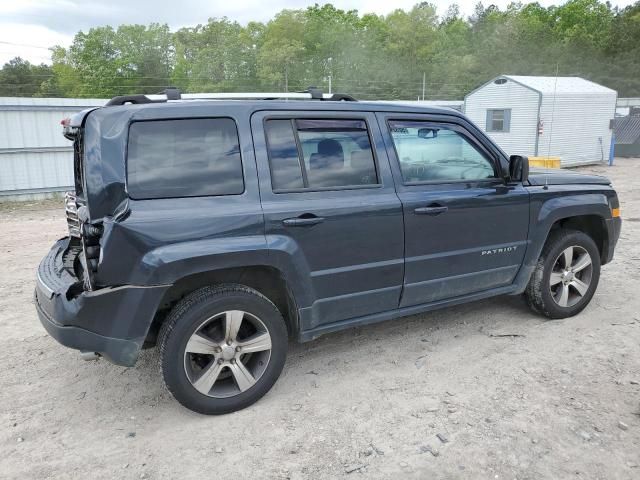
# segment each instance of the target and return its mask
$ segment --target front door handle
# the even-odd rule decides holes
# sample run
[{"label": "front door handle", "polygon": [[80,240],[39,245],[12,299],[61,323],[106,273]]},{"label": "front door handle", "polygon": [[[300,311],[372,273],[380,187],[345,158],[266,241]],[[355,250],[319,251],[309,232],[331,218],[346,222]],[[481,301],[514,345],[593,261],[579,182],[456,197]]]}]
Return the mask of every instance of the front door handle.
[{"label": "front door handle", "polygon": [[301,217],[284,219],[282,223],[286,226],[293,227],[297,227],[310,226],[318,224],[324,221],[324,217],[318,217],[315,216],[311,217]]},{"label": "front door handle", "polygon": [[414,213],[418,215],[429,215],[433,216],[441,214],[448,210],[448,206],[433,206],[429,207],[421,207],[414,209]]}]

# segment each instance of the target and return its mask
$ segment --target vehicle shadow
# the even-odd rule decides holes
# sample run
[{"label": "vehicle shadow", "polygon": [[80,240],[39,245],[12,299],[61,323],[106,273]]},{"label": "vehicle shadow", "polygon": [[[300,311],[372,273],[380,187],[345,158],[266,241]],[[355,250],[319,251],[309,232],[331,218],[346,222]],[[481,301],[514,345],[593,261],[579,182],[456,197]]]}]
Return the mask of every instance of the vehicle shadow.
[{"label": "vehicle shadow", "polygon": [[543,318],[531,312],[521,296],[502,296],[433,311],[385,321],[373,324],[355,327],[324,335],[310,342],[301,343],[291,340],[289,346],[289,364],[294,364],[296,358],[303,358],[307,361],[315,359],[330,358],[344,354],[353,348],[352,344],[355,340],[362,346],[379,342],[383,344],[392,344],[399,339],[407,346],[428,343],[431,335],[437,332],[439,338],[456,337],[478,333],[490,335],[492,330],[500,330],[508,326],[515,330],[526,329],[532,320],[545,321]]},{"label": "vehicle shadow", "polygon": [[[492,331],[505,331],[520,334],[532,326],[545,321],[531,312],[522,298],[518,296],[504,296],[354,328],[324,335],[310,342],[302,343],[290,339],[288,357],[281,378],[274,388],[278,395],[290,396],[295,394],[295,384],[317,373],[338,367],[343,375],[356,380],[363,376],[359,363],[370,361],[385,355],[387,350],[397,350],[400,345],[404,354],[420,356],[436,346],[446,351],[448,342],[453,342],[477,335],[490,336]],[[123,369],[102,360],[98,368],[103,371],[93,373],[102,377],[101,384],[112,392],[104,392],[106,402],[109,398],[124,403],[137,403],[183,413],[189,416],[198,415],[179,406],[164,387],[158,365],[158,348],[144,349],[135,367]],[[127,391],[126,398],[118,398],[123,389]],[[273,395],[267,395],[275,402]]]}]

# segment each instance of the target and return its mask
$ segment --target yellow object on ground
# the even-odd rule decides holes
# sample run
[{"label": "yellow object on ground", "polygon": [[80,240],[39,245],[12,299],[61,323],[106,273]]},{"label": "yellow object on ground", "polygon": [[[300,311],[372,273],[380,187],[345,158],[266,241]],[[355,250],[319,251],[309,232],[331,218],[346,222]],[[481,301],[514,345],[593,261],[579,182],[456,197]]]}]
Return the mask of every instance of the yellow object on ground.
[{"label": "yellow object on ground", "polygon": [[530,167],[549,168],[561,168],[560,157],[529,157],[529,163]]}]

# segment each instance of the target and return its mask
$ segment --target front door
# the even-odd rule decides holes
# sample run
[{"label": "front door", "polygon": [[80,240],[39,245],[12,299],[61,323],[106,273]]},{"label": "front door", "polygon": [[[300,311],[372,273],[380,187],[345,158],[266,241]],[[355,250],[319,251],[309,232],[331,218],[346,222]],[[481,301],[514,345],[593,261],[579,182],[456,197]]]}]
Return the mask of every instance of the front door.
[{"label": "front door", "polygon": [[510,285],[518,272],[526,250],[529,220],[529,194],[520,183],[506,184],[502,177],[499,153],[473,133],[473,127],[460,118],[451,116],[443,118],[407,117],[379,114],[379,120],[390,155],[395,156],[391,161],[396,177],[398,194],[402,202],[405,225],[405,276],[401,307],[440,301]]},{"label": "front door", "polygon": [[302,279],[309,279],[310,297],[299,304],[301,329],[307,330],[331,323],[397,308],[403,283],[404,239],[402,206],[396,194],[388,159],[374,113],[361,112],[331,112],[274,111],[255,113],[252,118],[252,128],[258,168],[261,198],[265,219],[267,242],[274,255],[279,255],[294,263]]}]

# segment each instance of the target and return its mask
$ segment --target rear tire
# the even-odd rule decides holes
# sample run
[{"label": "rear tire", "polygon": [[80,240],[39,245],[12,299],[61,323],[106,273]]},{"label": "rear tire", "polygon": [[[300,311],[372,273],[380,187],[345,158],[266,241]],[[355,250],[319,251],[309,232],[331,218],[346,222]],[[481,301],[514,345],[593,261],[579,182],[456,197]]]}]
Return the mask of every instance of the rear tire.
[{"label": "rear tire", "polygon": [[599,251],[593,239],[584,233],[576,230],[559,230],[551,233],[543,249],[525,292],[530,307],[536,312],[553,319],[565,318],[576,315],[586,307],[592,298],[598,285],[601,264]]},{"label": "rear tire", "polygon": [[205,414],[223,414],[233,412],[251,405],[267,393],[277,380],[285,363],[288,340],[287,331],[283,317],[275,305],[260,293],[246,286],[229,284],[199,289],[186,297],[175,306],[162,326],[158,337],[160,370],[167,388],[178,402],[190,410]]}]

